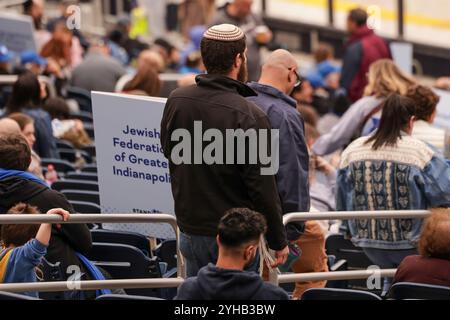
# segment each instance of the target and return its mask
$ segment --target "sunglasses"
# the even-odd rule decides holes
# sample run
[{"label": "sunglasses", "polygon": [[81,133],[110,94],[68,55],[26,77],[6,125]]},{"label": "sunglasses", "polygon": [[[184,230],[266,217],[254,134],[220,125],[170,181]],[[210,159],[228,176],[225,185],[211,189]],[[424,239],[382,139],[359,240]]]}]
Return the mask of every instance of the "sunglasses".
[{"label": "sunglasses", "polygon": [[291,72],[291,70],[294,71],[294,75],[295,74],[297,79],[295,84],[294,87],[296,87],[300,86],[302,82],[301,79],[296,70],[296,68],[288,68]]}]

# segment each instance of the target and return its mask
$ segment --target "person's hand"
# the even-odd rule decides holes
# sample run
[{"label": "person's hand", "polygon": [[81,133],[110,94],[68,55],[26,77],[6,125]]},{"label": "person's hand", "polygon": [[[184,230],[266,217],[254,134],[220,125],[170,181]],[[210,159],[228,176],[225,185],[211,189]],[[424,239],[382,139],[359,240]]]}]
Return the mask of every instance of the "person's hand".
[{"label": "person's hand", "polygon": [[[61,208],[56,208],[48,211],[47,214],[57,214],[62,216],[63,217],[63,221],[68,221],[70,217],[70,213],[67,211]],[[61,225],[60,224],[56,224],[56,226],[59,230],[61,227]]]},{"label": "person's hand", "polygon": [[287,246],[283,249],[275,252],[275,256],[276,260],[275,261],[271,266],[273,268],[275,268],[285,263],[288,257],[289,251],[289,247]]},{"label": "person's hand", "polygon": [[323,158],[319,156],[316,156],[315,160],[316,162],[316,170],[322,171],[323,172],[328,175],[328,174],[332,173],[335,169],[330,163]]}]

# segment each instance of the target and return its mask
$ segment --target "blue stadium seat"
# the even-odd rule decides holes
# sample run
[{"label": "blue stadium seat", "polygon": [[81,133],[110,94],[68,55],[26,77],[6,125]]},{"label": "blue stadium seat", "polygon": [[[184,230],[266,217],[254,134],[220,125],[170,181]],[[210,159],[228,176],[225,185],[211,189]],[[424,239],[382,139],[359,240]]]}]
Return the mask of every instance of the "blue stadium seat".
[{"label": "blue stadium seat", "polygon": [[98,182],[98,175],[95,173],[90,173],[84,172],[80,173],[76,172],[68,172],[67,174],[66,172],[65,178],[67,179],[82,180]]},{"label": "blue stadium seat", "polygon": [[56,139],[56,144],[58,149],[68,149],[75,150],[75,149],[72,143],[66,140],[60,139]]},{"label": "blue stadium seat", "polygon": [[55,169],[58,173],[62,173],[64,174],[70,171],[74,171],[76,170],[74,166],[70,162],[63,160],[58,159],[42,158],[41,161],[42,167],[45,168],[49,165],[53,165]]},{"label": "blue stadium seat", "polygon": [[92,113],[92,109],[91,98],[90,92],[84,89],[76,87],[68,87],[66,93],[67,91],[67,99],[74,99],[78,104],[81,112],[82,111]]},{"label": "blue stadium seat", "polygon": [[60,191],[68,200],[74,201],[78,201],[94,203],[95,204],[100,205],[99,192],[95,191],[87,191],[77,190],[65,189]]},{"label": "blue stadium seat", "polygon": [[[142,251],[135,247],[127,245],[110,243],[100,243],[94,242],[91,250],[86,256],[97,265],[105,270],[111,275],[113,279],[125,279],[148,278],[161,278],[162,276],[160,268],[157,259],[151,259],[145,255]],[[143,288],[145,289],[125,289],[127,294],[161,297],[161,289]]]},{"label": "blue stadium seat", "polygon": [[129,245],[137,248],[141,250],[146,256],[150,256],[150,252],[151,252],[149,239],[143,235],[138,233],[124,231],[114,230],[91,230],[92,238],[92,242],[105,243],[112,243]]},{"label": "blue stadium seat", "polygon": [[101,207],[98,205],[94,203],[81,201],[73,201],[69,200],[69,202],[73,207],[76,212],[81,213],[88,213],[92,214],[101,213]]},{"label": "blue stadium seat", "polygon": [[92,123],[93,121],[93,117],[91,112],[84,111],[80,111],[78,112],[70,114],[71,118],[80,120],[83,122]]},{"label": "blue stadium seat", "polygon": [[300,300],[383,300],[378,296],[369,292],[358,290],[345,289],[325,288],[312,288],[314,289],[309,289],[304,292]]},{"label": "blue stadium seat", "polygon": [[106,294],[97,297],[96,300],[165,300],[160,298],[155,297],[143,296],[131,295],[111,294]]},{"label": "blue stadium seat", "polygon": [[95,164],[89,164],[85,166],[81,169],[81,172],[85,172],[96,173],[98,172],[97,165]]},{"label": "blue stadium seat", "polygon": [[53,183],[51,187],[56,191],[60,191],[66,189],[78,190],[83,191],[99,191],[98,183],[96,182],[91,181],[77,180],[68,179],[66,180],[59,180]]},{"label": "blue stadium seat", "polygon": [[163,262],[166,262],[168,266],[168,270],[171,270],[177,267],[177,259],[176,240],[174,239],[167,239],[169,240],[164,240],[156,247],[155,252],[156,256]]},{"label": "blue stadium seat", "polygon": [[426,284],[422,284],[407,282],[399,282],[392,285],[389,291],[388,296],[393,299],[400,300],[412,299],[431,300],[450,300],[450,287],[432,285]]}]

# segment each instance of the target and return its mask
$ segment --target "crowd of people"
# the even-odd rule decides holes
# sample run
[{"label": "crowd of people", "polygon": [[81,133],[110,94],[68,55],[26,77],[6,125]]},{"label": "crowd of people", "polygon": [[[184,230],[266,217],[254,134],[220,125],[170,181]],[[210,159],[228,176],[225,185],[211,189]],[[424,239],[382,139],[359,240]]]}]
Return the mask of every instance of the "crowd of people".
[{"label": "crowd of people", "polygon": [[[0,43],[0,74],[18,74],[12,88],[0,85],[0,214],[57,213],[68,219],[76,212],[64,196],[51,188],[40,158],[60,159],[56,141],[67,140],[77,148],[95,144],[81,121],[73,117],[80,107],[66,95],[69,88],[91,91],[119,92],[133,95],[160,96],[163,84],[161,73],[178,73],[183,76],[168,98],[161,123],[161,144],[169,163],[176,219],[181,232],[180,248],[186,263],[187,279],[178,290],[177,299],[289,299],[285,291],[266,282],[270,268],[299,273],[329,271],[325,240],[330,233],[342,233],[363,250],[372,263],[382,268],[399,268],[394,279],[384,279],[384,292],[395,282],[407,281],[450,286],[450,223],[450,165],[444,157],[445,131],[433,126],[440,97],[432,89],[399,68],[392,59],[387,43],[367,26],[367,12],[360,8],[349,11],[347,22],[349,37],[342,65],[337,64],[331,45],[322,44],[314,51],[315,67],[303,74],[296,56],[284,49],[273,50],[263,59],[260,53],[262,45],[274,48],[273,35],[260,16],[252,12],[252,0],[235,0],[214,11],[210,1],[200,1],[204,15],[199,24],[184,20],[181,30],[186,38],[181,48],[160,37],[149,42],[130,36],[132,20],[123,17],[104,38],[91,37],[66,26],[67,9],[74,1],[62,1],[61,16],[44,23],[43,1],[29,0],[24,3],[24,13],[33,18],[38,51],[24,51],[17,57]],[[72,264],[86,270],[83,256],[93,245],[88,227],[80,224],[47,225],[33,226],[4,225],[1,230],[0,279],[4,282],[36,282],[35,266],[45,269],[59,262],[63,271]],[[214,129],[224,133],[230,129],[279,130],[278,170],[272,174],[261,174],[266,162],[230,164],[226,151],[216,164],[178,164],[171,159],[176,144],[171,135],[176,129],[185,129],[194,136],[194,121],[201,121],[203,130]],[[414,210],[433,209],[428,219],[366,219],[293,222],[283,226],[283,215],[294,212]],[[297,282],[292,297],[298,300],[307,289],[326,287],[326,281]],[[90,299],[93,292],[69,293],[62,299]],[[56,96],[51,96],[40,76],[47,76],[56,89]],[[247,159],[256,151],[247,146],[242,151]],[[187,0],[181,7],[184,15],[192,11]],[[268,142],[257,136],[259,146]],[[445,78],[436,83],[443,89]],[[88,272],[83,272],[85,279],[91,279]],[[59,277],[68,279],[64,271]]]}]

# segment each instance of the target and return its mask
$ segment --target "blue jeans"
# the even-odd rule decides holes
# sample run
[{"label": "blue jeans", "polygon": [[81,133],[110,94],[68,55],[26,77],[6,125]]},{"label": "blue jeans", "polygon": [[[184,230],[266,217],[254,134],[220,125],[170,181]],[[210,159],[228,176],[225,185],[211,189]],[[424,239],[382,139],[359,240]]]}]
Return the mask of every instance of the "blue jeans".
[{"label": "blue jeans", "polygon": [[[210,263],[216,264],[218,256],[218,248],[215,237],[190,235],[180,232],[180,250],[185,260],[186,266],[186,277],[192,277],[197,276],[199,270],[203,267]],[[254,260],[250,266],[246,268],[246,271],[251,271],[258,272],[259,268],[259,255],[258,253]]]},{"label": "blue jeans", "polygon": [[[411,255],[417,255],[417,249],[395,250],[390,250],[362,247],[363,250],[371,262],[378,266],[382,269],[393,268],[397,268],[405,257]],[[392,280],[391,278],[384,278],[383,292],[387,292],[389,290]]]}]

